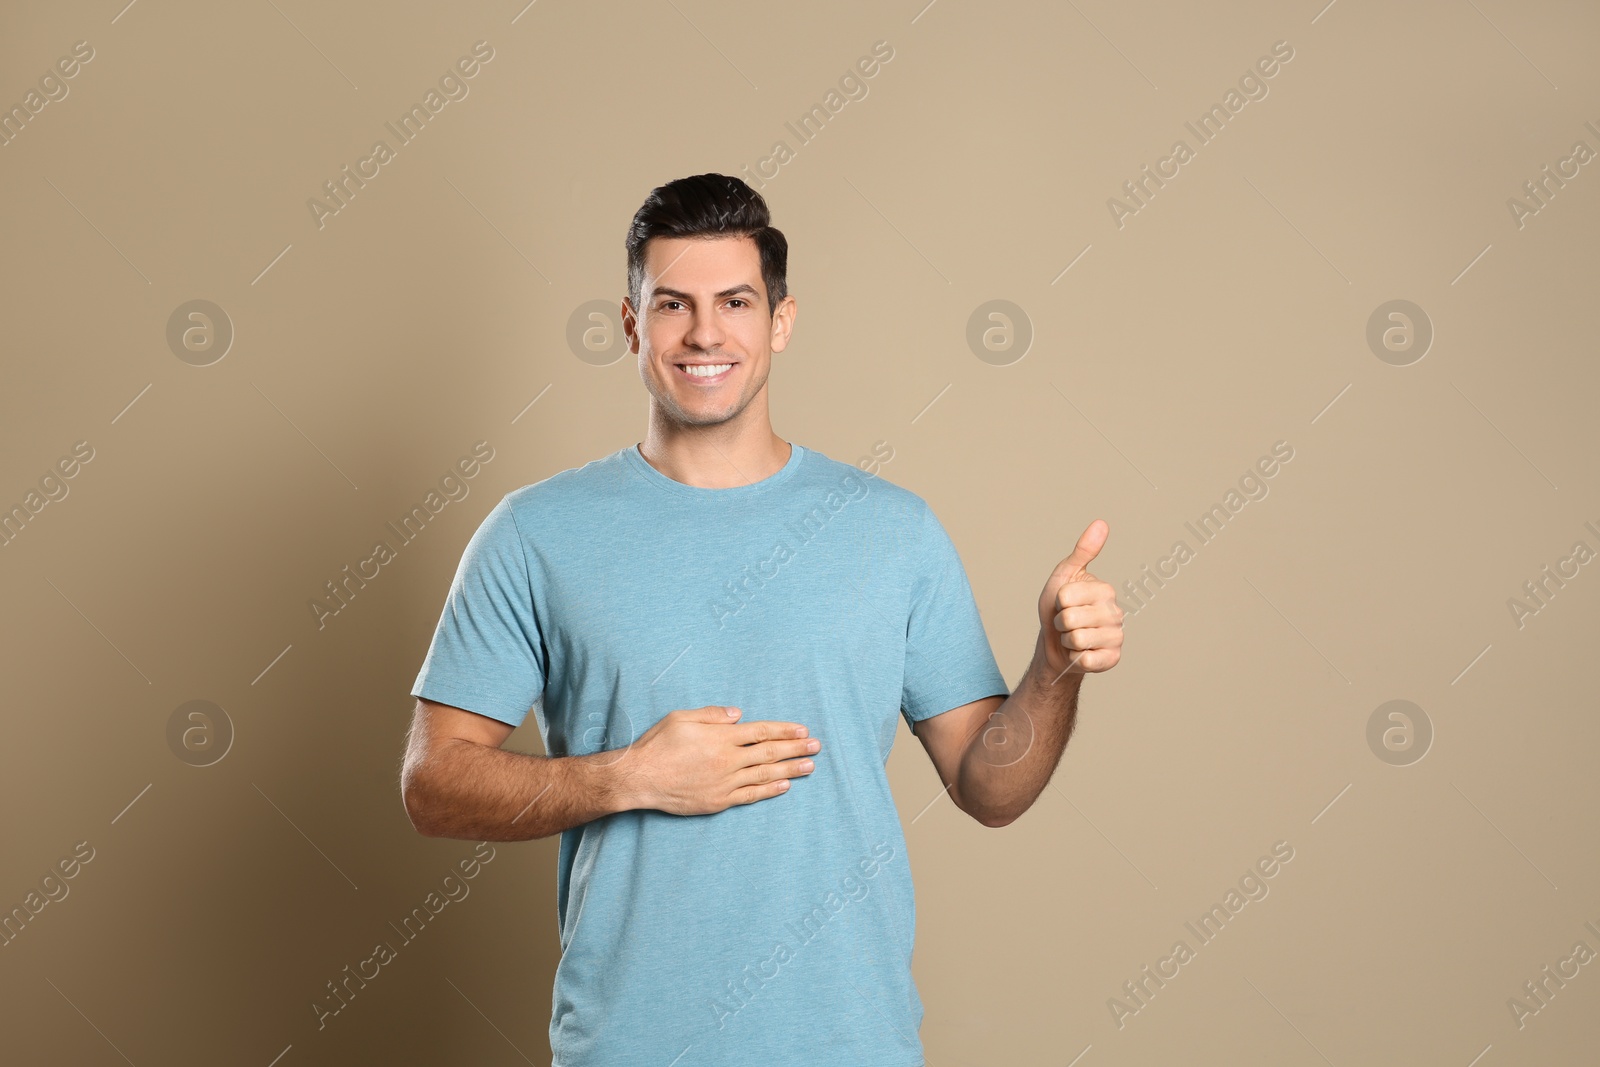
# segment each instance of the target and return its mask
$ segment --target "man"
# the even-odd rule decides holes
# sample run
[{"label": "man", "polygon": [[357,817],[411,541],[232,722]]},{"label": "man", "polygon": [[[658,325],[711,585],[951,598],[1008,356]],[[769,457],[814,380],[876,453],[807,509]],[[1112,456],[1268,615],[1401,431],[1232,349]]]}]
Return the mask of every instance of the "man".
[{"label": "man", "polygon": [[[920,1066],[922,1004],[911,975],[915,908],[904,840],[884,769],[902,714],[927,751],[956,806],[987,827],[1006,826],[1031,805],[1046,784],[1072,731],[1082,674],[1110,669],[1120,657],[1122,615],[1110,586],[1086,572],[1108,532],[1096,519],[1043,586],[1033,663],[1013,694],[999,673],[956,549],[920,496],[774,434],[766,389],[772,356],[788,346],[797,306],[785,282],[787,244],[760,196],[739,179],[707,173],[653,189],[630,226],[623,327],[651,400],[645,441],[505,495],[468,543],[412,694],[418,700],[401,778],[405,806],[417,830],[431,836],[505,841],[561,834],[556,893],[562,956],[555,975],[550,1033],[554,1067]],[[499,749],[532,707],[547,757]]]}]

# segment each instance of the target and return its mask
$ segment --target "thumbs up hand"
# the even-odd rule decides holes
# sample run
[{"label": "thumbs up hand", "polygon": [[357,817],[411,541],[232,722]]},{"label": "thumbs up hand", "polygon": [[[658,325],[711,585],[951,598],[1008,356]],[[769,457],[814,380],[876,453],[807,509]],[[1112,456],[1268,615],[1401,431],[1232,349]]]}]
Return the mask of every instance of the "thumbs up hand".
[{"label": "thumbs up hand", "polygon": [[1098,518],[1085,530],[1070,554],[1055,567],[1038,600],[1042,635],[1038,643],[1053,679],[1064,673],[1078,674],[1107,671],[1119,661],[1123,637],[1123,610],[1116,604],[1114,587],[1094,577],[1087,568],[1104,545],[1109,531],[1108,524]]}]

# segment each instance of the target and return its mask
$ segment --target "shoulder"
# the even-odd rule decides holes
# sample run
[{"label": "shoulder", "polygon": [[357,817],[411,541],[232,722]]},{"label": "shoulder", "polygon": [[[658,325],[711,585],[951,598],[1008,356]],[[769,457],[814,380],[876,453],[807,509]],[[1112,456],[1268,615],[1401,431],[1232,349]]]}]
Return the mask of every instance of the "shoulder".
[{"label": "shoulder", "polygon": [[871,457],[865,457],[855,465],[835,459],[816,449],[807,449],[804,485],[840,488],[852,496],[871,495],[885,505],[895,507],[914,517],[928,507],[925,501],[913,491],[891,481],[881,473],[882,465],[871,461]]},{"label": "shoulder", "polygon": [[531,529],[582,511],[607,508],[612,498],[626,491],[629,487],[624,448],[608,455],[592,460],[580,466],[566,469],[506,493],[497,507],[510,514],[523,529]]},{"label": "shoulder", "polygon": [[927,502],[915,492],[886,478],[882,472],[882,464],[869,455],[855,464],[843,462],[811,448],[807,453],[795,490],[835,511],[847,505],[863,518],[877,525],[886,525],[909,533],[920,534],[933,514]]}]

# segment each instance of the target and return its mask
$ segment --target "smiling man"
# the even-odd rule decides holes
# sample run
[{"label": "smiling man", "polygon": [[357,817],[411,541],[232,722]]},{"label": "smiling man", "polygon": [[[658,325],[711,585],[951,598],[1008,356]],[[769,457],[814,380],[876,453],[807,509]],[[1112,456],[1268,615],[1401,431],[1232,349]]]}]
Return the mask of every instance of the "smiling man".
[{"label": "smiling man", "polygon": [[[766,389],[773,356],[787,348],[797,309],[786,285],[787,244],[759,195],[737,178],[707,173],[653,189],[630,226],[623,324],[651,402],[644,441],[505,495],[468,542],[412,695],[418,698],[401,776],[405,809],[423,835],[501,841],[561,835],[557,869],[559,960],[550,1027],[553,1067],[921,1066],[922,1003],[911,975],[915,910],[905,842],[884,767],[903,715],[959,809],[989,828],[1013,822],[1042,792],[1072,732],[1082,677],[1119,661],[1123,618],[1111,587],[1086,571],[1108,533],[1097,519],[1050,574],[1038,599],[1039,632],[1028,671],[1012,693],[999,673],[956,548],[920,496],[775,434]],[[547,757],[500,748],[532,709]]]}]

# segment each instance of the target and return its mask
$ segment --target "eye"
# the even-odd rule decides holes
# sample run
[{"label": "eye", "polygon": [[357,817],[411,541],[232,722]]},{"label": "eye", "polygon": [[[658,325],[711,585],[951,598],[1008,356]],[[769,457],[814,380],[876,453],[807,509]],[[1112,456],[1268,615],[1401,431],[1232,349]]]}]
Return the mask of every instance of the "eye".
[{"label": "eye", "polygon": [[743,298],[733,298],[730,300],[730,304],[738,304],[743,306],[747,305]]},{"label": "eye", "polygon": [[662,302],[658,307],[664,308],[674,304],[680,304],[681,302],[673,299],[669,299]]}]

